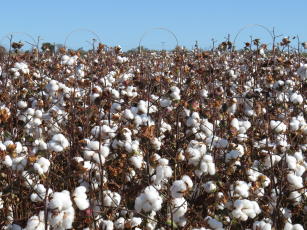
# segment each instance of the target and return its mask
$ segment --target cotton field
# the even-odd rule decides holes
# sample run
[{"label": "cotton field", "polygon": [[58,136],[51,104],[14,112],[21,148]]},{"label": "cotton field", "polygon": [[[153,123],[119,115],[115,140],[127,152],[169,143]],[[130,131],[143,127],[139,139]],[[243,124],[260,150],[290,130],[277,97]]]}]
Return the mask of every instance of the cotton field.
[{"label": "cotton field", "polygon": [[302,54],[275,50],[267,50],[265,46],[237,51],[218,49],[211,51],[176,49],[172,51],[133,53],[124,53],[119,46],[108,49],[100,43],[98,48],[85,53],[61,48],[58,52],[42,51],[20,52],[5,54],[0,65],[0,229],[25,230],[99,229],[110,230],[116,229],[155,230],[180,229],[203,230],[243,229],[256,230],[307,230],[307,163],[306,159],[307,145],[307,60]]}]

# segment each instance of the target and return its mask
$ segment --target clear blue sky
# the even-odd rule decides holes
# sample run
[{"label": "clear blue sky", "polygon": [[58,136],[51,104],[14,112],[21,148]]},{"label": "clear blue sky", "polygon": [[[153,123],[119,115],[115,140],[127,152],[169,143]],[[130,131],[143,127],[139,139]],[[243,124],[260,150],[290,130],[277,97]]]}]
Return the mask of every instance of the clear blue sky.
[{"label": "clear blue sky", "polygon": [[[126,50],[137,46],[140,38],[144,32],[150,30],[143,40],[143,45],[152,48],[171,48],[175,47],[175,41],[170,34],[164,31],[149,29],[157,27],[163,27],[169,29],[175,33],[180,45],[191,48],[197,39],[201,47],[210,48],[212,37],[220,43],[229,34],[234,38],[239,29],[248,24],[261,24],[271,29],[275,26],[277,33],[292,36],[298,34],[301,40],[307,40],[307,15],[306,10],[307,0],[256,0],[252,1],[244,0],[154,0],[114,0],[110,1],[96,0],[52,0],[48,1],[40,0],[2,0],[0,11],[0,40],[2,44],[8,41],[3,37],[12,32],[26,32],[34,37],[41,36],[46,41],[58,43],[63,43],[69,32],[79,28],[85,28],[98,34],[103,43],[111,46],[119,44]],[[92,33],[83,30],[79,30],[68,36],[67,45],[75,48],[88,46],[87,40],[93,37]],[[238,43],[242,44],[243,40],[249,39],[249,35],[263,38],[265,42],[270,42],[268,32],[255,26],[244,30],[239,37]],[[17,33],[13,36],[18,40],[29,40],[26,35]]]}]

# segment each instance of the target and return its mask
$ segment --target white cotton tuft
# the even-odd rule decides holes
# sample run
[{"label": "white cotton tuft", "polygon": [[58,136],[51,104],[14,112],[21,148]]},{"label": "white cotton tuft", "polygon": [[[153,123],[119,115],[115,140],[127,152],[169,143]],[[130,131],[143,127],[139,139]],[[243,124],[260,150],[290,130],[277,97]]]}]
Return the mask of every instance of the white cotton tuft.
[{"label": "white cotton tuft", "polygon": [[144,212],[159,211],[162,207],[162,199],[160,196],[158,191],[152,186],[147,186],[149,187],[146,187],[143,193],[142,193],[136,198],[135,202],[135,206],[136,211],[140,212],[143,210]]},{"label": "white cotton tuft", "polygon": [[84,210],[88,208],[89,206],[89,200],[87,198],[86,192],[86,188],[83,186],[78,186],[74,191],[73,195],[73,199],[77,206],[80,210]]}]

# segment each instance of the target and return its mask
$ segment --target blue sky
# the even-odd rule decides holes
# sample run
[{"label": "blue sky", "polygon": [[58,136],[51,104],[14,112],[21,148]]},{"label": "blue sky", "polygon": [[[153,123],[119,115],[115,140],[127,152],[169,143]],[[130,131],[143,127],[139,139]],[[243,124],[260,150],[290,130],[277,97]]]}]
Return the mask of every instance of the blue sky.
[{"label": "blue sky", "polygon": [[[173,48],[176,44],[175,39],[167,32],[163,30],[151,30],[151,28],[162,27],[170,30],[177,36],[179,44],[191,48],[197,39],[202,48],[210,48],[212,37],[220,43],[229,33],[232,40],[241,27],[250,24],[261,24],[270,29],[275,28],[277,33],[285,36],[298,34],[301,40],[307,40],[307,27],[306,0],[265,0],[252,1],[244,0],[192,0],[188,1],[178,0],[157,0],[153,1],[139,0],[114,0],[110,1],[96,0],[54,0],[50,1],[38,0],[2,0],[0,18],[0,42],[5,45],[9,42],[5,37],[13,32],[24,32],[22,33],[14,33],[15,40],[31,40],[23,33],[27,33],[36,38],[40,35],[43,40],[63,44],[67,37],[67,46],[77,48],[81,47],[88,48],[90,39],[94,37],[94,33],[98,35],[102,42],[110,46],[120,44],[125,50],[137,47],[140,39],[144,32],[149,31],[142,41],[142,45],[152,48]],[[249,35],[262,38],[264,42],[271,43],[270,36],[264,29],[258,27],[249,27],[242,31],[237,41],[239,45],[244,41],[249,39]],[[73,30],[72,36],[66,36]],[[79,28],[83,28],[87,30],[76,30]]]}]

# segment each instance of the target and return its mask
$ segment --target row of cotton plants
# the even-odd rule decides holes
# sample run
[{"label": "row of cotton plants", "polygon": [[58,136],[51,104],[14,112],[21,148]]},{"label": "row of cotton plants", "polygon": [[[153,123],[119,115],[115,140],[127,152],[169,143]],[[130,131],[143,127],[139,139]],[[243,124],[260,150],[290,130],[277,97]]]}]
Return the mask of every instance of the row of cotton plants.
[{"label": "row of cotton plants", "polygon": [[44,52],[32,52],[7,55],[0,65],[0,229],[22,229],[27,230],[60,229],[144,229],[148,230],[179,229],[209,230],[236,229],[267,230],[275,229],[298,230],[306,228],[307,204],[307,164],[306,160],[307,144],[307,100],[307,60],[299,54],[285,53],[279,51],[251,50],[227,52],[223,51],[202,52],[198,50],[190,51],[178,49],[172,52],[133,54],[123,53],[119,47],[109,50],[100,47],[84,54],[63,49],[56,53]]}]

